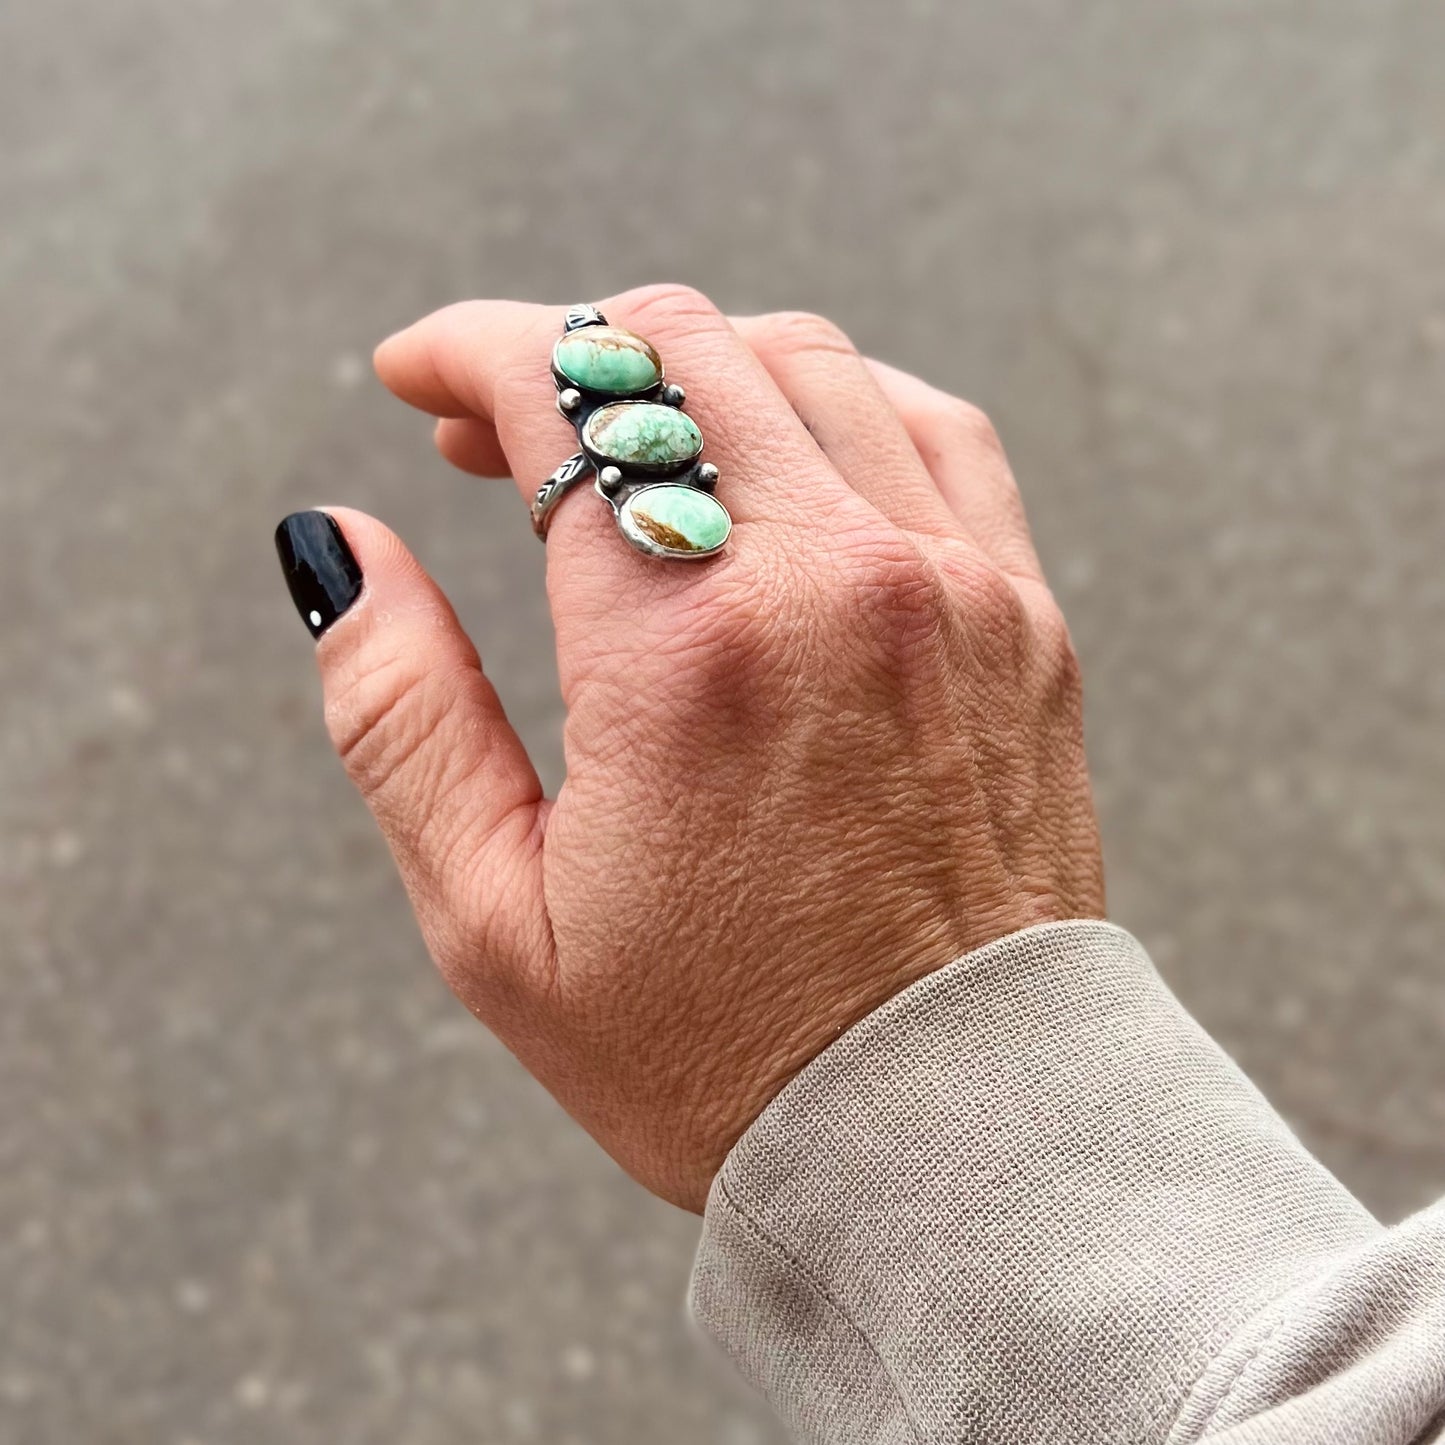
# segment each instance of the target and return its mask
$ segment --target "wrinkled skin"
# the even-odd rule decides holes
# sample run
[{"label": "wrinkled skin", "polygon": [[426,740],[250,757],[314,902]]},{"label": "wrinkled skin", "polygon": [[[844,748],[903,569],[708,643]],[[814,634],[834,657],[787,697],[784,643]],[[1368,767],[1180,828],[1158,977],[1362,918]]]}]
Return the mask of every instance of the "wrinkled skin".
[{"label": "wrinkled skin", "polygon": [[[608,510],[584,487],[560,504],[545,555],[564,701],[567,781],[550,801],[444,597],[392,534],[362,513],[333,508],[366,576],[363,595],[318,644],[331,736],[390,841],[431,951],[452,988],[622,1166],[656,1194],[697,1211],[726,1152],[780,1088],[842,1032],[910,983],[973,948],[1031,924],[1103,913],[1102,868],[1083,751],[1078,671],[1064,622],[1040,575],[1008,464],[987,421],[971,407],[860,356],[830,324],[803,314],[729,320],[693,291],[656,286],[601,303],[610,320],[648,336],[687,393],[736,527],[726,553],[705,563],[664,563],[635,554],[617,534]],[[515,478],[524,498],[573,446],[547,371],[563,308],[474,301],[432,315],[378,348],[377,371],[397,396],[439,417],[438,448],[464,471]]]}]

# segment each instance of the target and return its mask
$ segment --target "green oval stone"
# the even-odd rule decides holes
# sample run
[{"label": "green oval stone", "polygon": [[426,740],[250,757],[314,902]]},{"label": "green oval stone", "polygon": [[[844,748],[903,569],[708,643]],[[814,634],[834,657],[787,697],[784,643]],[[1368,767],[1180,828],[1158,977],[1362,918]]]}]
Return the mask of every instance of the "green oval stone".
[{"label": "green oval stone", "polygon": [[669,467],[685,464],[697,456],[703,445],[701,433],[693,421],[678,409],[658,403],[640,402],[624,402],[605,405],[593,413],[585,427],[586,439],[590,448],[601,457],[620,466]]},{"label": "green oval stone", "polygon": [[667,484],[643,488],[629,497],[620,510],[618,520],[624,536],[642,551],[676,557],[703,557],[723,547],[730,533],[731,520],[725,507],[710,494],[683,484]]},{"label": "green oval stone", "polygon": [[554,346],[553,364],[556,371],[580,388],[609,395],[625,395],[649,390],[661,381],[663,373],[662,362],[655,348],[642,337],[620,328],[605,326],[586,326],[562,336]]}]

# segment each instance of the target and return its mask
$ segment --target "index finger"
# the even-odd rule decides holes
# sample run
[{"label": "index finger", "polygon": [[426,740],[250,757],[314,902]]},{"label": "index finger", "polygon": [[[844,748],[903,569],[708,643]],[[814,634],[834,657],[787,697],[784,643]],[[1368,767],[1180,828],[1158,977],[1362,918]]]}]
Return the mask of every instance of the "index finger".
[{"label": "index finger", "polygon": [[[610,323],[642,334],[660,351],[669,381],[686,389],[685,410],[703,431],[704,457],[720,469],[718,493],[738,522],[773,519],[796,521],[816,513],[819,504],[847,496],[848,488],[821,456],[800,420],[751,350],[717,308],[698,292],[679,286],[652,286],[626,293],[601,303]],[[438,417],[470,417],[492,422],[523,496],[530,500],[540,482],[576,445],[559,415],[548,369],[551,349],[562,330],[563,309],[506,301],[471,301],[442,309],[382,343],[375,357],[382,381],[403,400]],[[570,502],[559,508],[554,534],[581,512],[597,512]]]}]

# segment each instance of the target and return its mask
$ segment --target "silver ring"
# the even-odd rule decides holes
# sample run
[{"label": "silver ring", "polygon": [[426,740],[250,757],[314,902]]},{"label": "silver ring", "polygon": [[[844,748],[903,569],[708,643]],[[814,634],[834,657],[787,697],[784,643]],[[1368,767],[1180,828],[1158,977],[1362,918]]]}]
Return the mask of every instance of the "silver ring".
[{"label": "silver ring", "polygon": [[681,410],[685,397],[681,387],[667,383],[660,355],[642,336],[609,324],[598,308],[580,304],[567,311],[563,334],[554,347],[551,365],[559,412],[574,425],[581,450],[562,463],[538,490],[530,507],[534,531],[545,542],[552,515],[563,497],[590,476],[595,476],[595,491],[611,506],[619,531],[636,551],[664,559],[693,560],[717,555],[731,533],[731,517],[713,492],[718,480],[717,467],[699,459],[705,442],[697,425]]}]

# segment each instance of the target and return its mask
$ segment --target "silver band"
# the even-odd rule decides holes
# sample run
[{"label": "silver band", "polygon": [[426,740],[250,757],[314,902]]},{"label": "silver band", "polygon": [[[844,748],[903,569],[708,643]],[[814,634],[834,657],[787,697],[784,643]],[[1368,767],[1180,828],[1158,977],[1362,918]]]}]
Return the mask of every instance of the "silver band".
[{"label": "silver band", "polygon": [[562,463],[538,488],[530,507],[533,530],[537,537],[545,542],[552,515],[563,497],[578,484],[589,479],[593,472],[592,465],[583,453],[578,452]]}]

